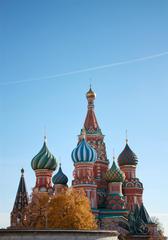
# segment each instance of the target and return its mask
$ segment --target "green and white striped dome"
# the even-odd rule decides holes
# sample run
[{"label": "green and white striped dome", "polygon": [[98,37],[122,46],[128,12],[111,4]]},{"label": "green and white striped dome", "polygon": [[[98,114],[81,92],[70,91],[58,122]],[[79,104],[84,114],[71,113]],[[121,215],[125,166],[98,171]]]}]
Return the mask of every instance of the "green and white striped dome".
[{"label": "green and white striped dome", "polygon": [[33,158],[31,162],[31,166],[33,170],[42,169],[55,170],[57,166],[57,162],[55,157],[51,154],[47,147],[46,140],[44,140],[44,143],[41,149],[37,155]]}]

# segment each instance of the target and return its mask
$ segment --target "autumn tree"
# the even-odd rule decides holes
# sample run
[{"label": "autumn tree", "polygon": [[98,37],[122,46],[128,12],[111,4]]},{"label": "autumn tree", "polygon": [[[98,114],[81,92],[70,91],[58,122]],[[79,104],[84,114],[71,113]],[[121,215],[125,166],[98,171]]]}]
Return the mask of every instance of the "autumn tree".
[{"label": "autumn tree", "polygon": [[85,195],[84,191],[77,191],[72,188],[70,189],[69,189],[65,192],[56,196],[52,197],[49,205],[48,214],[48,225],[50,228],[65,229],[96,229],[97,227],[96,223],[95,218],[91,211],[89,201],[87,197]]},{"label": "autumn tree", "polygon": [[39,228],[44,229],[42,228],[61,229],[74,229],[78,230],[83,229],[96,229],[97,227],[95,218],[91,211],[89,201],[85,195],[84,191],[78,191],[71,188],[57,195],[50,196],[44,193],[39,193],[33,194],[32,199],[27,208],[25,213],[24,222],[25,227],[32,228]]},{"label": "autumn tree", "polygon": [[24,214],[23,224],[24,228],[31,228],[29,229],[35,228],[42,229],[46,227],[47,213],[47,207],[49,199],[49,195],[46,193],[33,193],[31,197],[31,200],[28,205],[25,209]]}]

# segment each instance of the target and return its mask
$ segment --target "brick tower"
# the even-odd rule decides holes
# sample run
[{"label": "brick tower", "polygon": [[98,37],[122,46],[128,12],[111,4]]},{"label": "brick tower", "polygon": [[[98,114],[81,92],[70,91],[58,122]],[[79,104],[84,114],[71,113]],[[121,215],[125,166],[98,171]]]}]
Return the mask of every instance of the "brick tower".
[{"label": "brick tower", "polygon": [[85,138],[86,138],[85,130],[83,128],[81,140],[78,144],[77,146],[72,152],[71,156],[74,163],[74,168],[75,166],[74,173],[74,179],[72,182],[73,187],[77,189],[83,189],[85,192],[90,201],[91,208],[93,209],[97,209],[97,195],[96,191],[97,187],[94,177],[94,163],[97,157],[97,155],[95,149],[90,146],[87,142]]},{"label": "brick tower", "polygon": [[125,197],[127,209],[132,210],[133,210],[135,205],[141,206],[142,202],[143,186],[143,185],[136,176],[136,167],[138,162],[137,157],[133,151],[131,149],[128,144],[128,140],[126,138],[126,144],[124,149],[121,153],[118,158],[118,163],[120,167],[120,169],[124,172],[126,177],[124,182],[123,185],[123,193]]},{"label": "brick tower", "polygon": [[[107,191],[107,184],[104,178],[104,174],[105,174],[108,168],[109,162],[107,158],[106,151],[106,147],[104,141],[104,136],[102,133],[97,121],[94,109],[94,101],[96,97],[96,94],[92,91],[91,86],[89,90],[86,94],[86,96],[88,103],[88,108],[87,113],[84,124],[84,128],[86,133],[86,141],[96,150],[97,154],[97,158],[93,168],[94,172],[94,177],[96,182],[97,188],[97,193],[98,207],[102,207],[104,204]],[[81,129],[81,133],[79,136],[79,142],[82,136],[82,131]]]},{"label": "brick tower", "polygon": [[53,191],[52,184],[51,180],[53,171],[56,169],[57,165],[56,158],[52,155],[48,149],[47,144],[46,138],[45,136],[43,145],[42,147],[38,154],[32,159],[31,164],[32,168],[35,172],[36,178],[36,183],[34,188],[33,189],[34,192],[45,192],[52,193]]},{"label": "brick tower", "polygon": [[105,178],[108,183],[108,192],[107,197],[106,208],[116,210],[120,210],[125,209],[125,201],[124,197],[122,193],[122,184],[125,178],[125,174],[118,168],[117,167],[114,159],[113,158],[113,163],[111,168],[106,172],[105,177]]}]

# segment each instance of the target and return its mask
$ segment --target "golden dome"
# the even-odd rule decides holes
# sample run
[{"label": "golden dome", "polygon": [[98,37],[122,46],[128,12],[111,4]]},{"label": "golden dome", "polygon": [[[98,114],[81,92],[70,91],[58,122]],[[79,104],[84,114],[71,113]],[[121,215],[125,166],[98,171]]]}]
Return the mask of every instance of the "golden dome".
[{"label": "golden dome", "polygon": [[89,90],[86,94],[87,99],[88,98],[92,98],[95,99],[96,97],[95,91],[94,93],[91,88],[91,86]]}]

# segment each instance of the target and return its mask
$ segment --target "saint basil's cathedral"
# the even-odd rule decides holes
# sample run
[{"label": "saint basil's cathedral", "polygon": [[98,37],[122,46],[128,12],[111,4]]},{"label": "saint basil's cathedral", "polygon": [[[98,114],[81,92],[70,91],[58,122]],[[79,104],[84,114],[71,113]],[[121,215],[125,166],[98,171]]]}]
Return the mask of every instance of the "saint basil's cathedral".
[{"label": "saint basil's cathedral", "polygon": [[[86,118],[82,129],[79,136],[77,145],[73,150],[71,156],[74,165],[72,187],[78,190],[83,189],[88,197],[93,214],[95,215],[98,223],[99,229],[116,230],[123,236],[134,234],[150,235],[151,239],[158,239],[157,225],[152,222],[143,204],[143,185],[137,177],[136,174],[136,169],[138,162],[137,155],[130,149],[127,138],[125,147],[118,157],[117,164],[114,158],[111,167],[107,157],[106,150],[106,146],[104,140],[104,136],[97,121],[94,109],[94,102],[96,95],[90,88],[86,95],[88,106]],[[50,194],[56,194],[61,193],[62,189],[67,188],[68,179],[66,175],[64,174],[60,164],[58,171],[54,176],[53,172],[56,170],[57,164],[56,158],[51,154],[47,146],[46,138],[44,138],[44,143],[40,151],[31,161],[31,166],[35,173],[36,182],[32,192],[47,192]],[[13,208],[11,215],[11,228],[17,228],[20,224],[23,210],[28,204],[28,196],[26,190],[24,175],[24,171],[22,168],[20,181]]]}]

